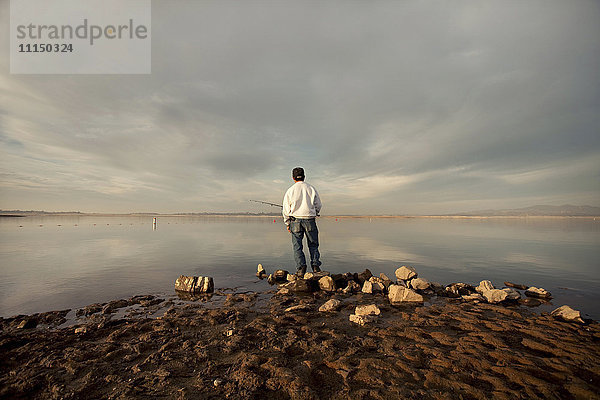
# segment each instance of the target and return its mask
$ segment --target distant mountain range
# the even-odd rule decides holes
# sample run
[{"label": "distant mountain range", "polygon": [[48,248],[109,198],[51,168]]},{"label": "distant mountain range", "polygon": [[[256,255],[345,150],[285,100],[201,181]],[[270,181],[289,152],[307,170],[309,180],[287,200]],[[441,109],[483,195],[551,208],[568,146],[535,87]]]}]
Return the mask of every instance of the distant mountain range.
[{"label": "distant mountain range", "polygon": [[562,206],[540,205],[536,205],[528,207],[515,209],[483,210],[450,214],[456,216],[600,216],[600,207],[588,206],[560,205]]}]

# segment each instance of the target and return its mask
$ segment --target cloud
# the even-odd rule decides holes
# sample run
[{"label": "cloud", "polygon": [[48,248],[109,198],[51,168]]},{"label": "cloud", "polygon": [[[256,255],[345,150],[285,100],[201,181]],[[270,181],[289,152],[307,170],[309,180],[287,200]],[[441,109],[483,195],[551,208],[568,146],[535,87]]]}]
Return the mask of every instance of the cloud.
[{"label": "cloud", "polygon": [[[248,201],[249,197],[277,201],[290,183],[290,169],[301,164],[323,195],[329,213],[430,213],[499,207],[526,206],[530,202],[600,203],[598,178],[600,154],[598,72],[600,68],[600,7],[594,2],[457,2],[450,5],[404,2],[304,4],[300,2],[240,3],[173,1],[153,4],[152,49],[152,76],[52,76],[0,75],[0,167],[1,177],[0,208],[77,209],[92,211],[260,211]],[[0,6],[1,23],[8,25],[8,1]],[[0,49],[6,53],[9,40],[3,38]],[[6,58],[0,64],[8,71]]]}]

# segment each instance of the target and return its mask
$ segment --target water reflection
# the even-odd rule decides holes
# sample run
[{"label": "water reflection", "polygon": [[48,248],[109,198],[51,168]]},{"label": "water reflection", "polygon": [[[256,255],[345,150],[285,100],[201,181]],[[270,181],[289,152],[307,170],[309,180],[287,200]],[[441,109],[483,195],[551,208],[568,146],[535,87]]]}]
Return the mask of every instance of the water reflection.
[{"label": "water reflection", "polygon": [[[155,225],[152,216],[116,217],[54,216],[0,219],[0,316],[75,307],[146,293],[172,293],[174,281],[180,274],[214,276],[216,287],[246,286],[256,290],[267,286],[254,277],[256,265],[261,262],[268,271],[277,268],[294,269],[290,237],[279,218],[243,217],[205,216],[159,217]],[[576,306],[600,320],[600,297],[596,292],[600,284],[598,268],[600,264],[600,221],[569,219],[397,219],[320,218],[319,223],[322,259],[326,268],[333,272],[358,271],[368,267],[374,272],[383,272],[392,277],[396,267],[403,264],[414,265],[423,278],[444,283],[460,281],[475,283],[489,278],[500,287],[505,280],[545,287],[555,295],[555,301]]]}]

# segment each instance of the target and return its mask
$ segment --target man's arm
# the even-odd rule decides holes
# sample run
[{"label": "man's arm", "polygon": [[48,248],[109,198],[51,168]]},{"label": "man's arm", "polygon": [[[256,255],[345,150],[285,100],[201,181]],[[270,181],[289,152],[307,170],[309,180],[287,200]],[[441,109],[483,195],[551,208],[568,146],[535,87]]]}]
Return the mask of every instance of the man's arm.
[{"label": "man's arm", "polygon": [[315,188],[315,196],[314,203],[316,214],[319,215],[322,207],[322,204],[318,193]]},{"label": "man's arm", "polygon": [[289,189],[285,194],[283,199],[282,206],[282,213],[285,225],[289,227],[290,221],[290,215],[291,211],[289,202],[289,198],[288,193],[289,195]]}]

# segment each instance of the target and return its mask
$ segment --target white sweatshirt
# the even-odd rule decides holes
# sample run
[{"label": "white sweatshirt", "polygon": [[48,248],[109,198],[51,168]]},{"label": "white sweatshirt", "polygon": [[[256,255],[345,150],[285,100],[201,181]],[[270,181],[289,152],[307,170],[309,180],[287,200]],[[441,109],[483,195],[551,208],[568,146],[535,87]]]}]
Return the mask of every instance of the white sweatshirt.
[{"label": "white sweatshirt", "polygon": [[311,185],[302,181],[298,181],[286,191],[283,201],[283,209],[282,213],[284,218],[284,224],[289,225],[291,216],[298,218],[311,218],[319,214],[322,206],[320,198],[315,188]]}]

